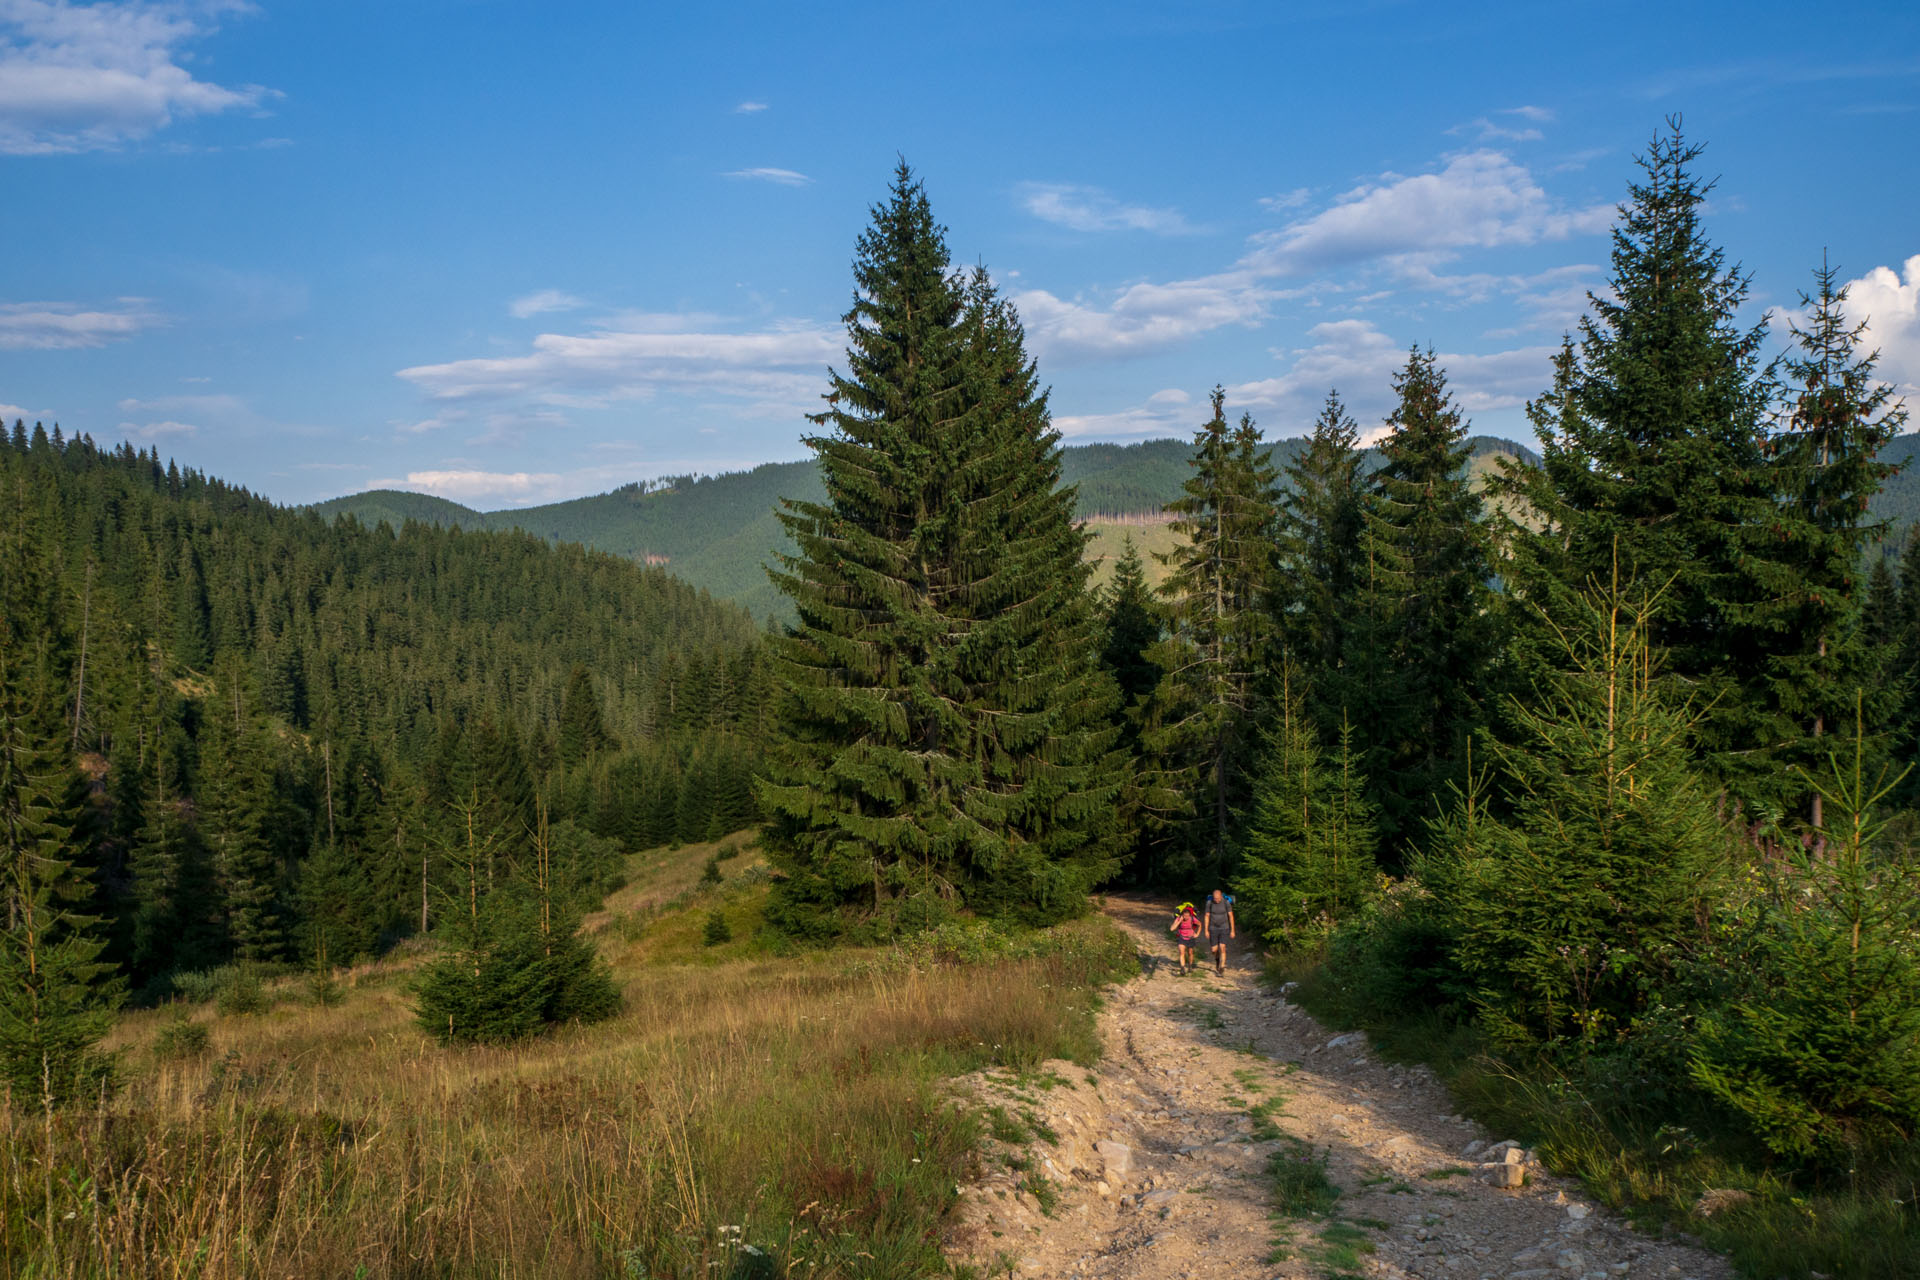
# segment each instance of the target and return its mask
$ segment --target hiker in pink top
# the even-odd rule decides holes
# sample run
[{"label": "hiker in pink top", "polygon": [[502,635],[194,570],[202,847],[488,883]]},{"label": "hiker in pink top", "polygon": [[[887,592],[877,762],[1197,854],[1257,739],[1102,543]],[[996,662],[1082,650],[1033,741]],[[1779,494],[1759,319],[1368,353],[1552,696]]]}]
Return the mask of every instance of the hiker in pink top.
[{"label": "hiker in pink top", "polygon": [[1202,931],[1202,921],[1193,903],[1183,902],[1169,927],[1170,931],[1176,933],[1179,941],[1180,972],[1184,974],[1192,971],[1195,963],[1194,951],[1197,939]]}]

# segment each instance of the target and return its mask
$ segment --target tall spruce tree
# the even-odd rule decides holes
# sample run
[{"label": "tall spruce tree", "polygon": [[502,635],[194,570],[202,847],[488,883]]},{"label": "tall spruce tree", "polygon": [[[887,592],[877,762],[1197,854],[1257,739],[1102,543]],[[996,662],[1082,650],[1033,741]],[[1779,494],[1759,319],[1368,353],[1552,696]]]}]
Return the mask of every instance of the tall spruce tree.
[{"label": "tall spruce tree", "polygon": [[[1892,624],[1894,633],[1887,650],[1888,684],[1895,700],[1890,713],[1890,749],[1893,760],[1920,759],[1920,524],[1909,528],[1903,548]],[[1895,789],[1896,804],[1910,808],[1920,804],[1920,779],[1910,772]]]},{"label": "tall spruce tree", "polygon": [[1115,562],[1114,573],[1103,600],[1104,630],[1101,648],[1103,664],[1113,677],[1125,708],[1132,708],[1158,681],[1159,669],[1146,655],[1161,638],[1164,627],[1137,548],[1130,533],[1124,539],[1122,553]]},{"label": "tall spruce tree", "polygon": [[1042,919],[1082,908],[1087,890],[1114,870],[1113,806],[1121,780],[1110,678],[1097,667],[1098,644],[1070,491],[1060,491],[1058,441],[1013,311],[978,272],[970,283],[950,275],[947,247],[921,185],[903,162],[857,249],[846,374],[835,373],[812,447],[820,459],[825,502],[786,502],[782,520],[798,548],[772,577],[795,604],[799,622],[773,644],[783,683],[783,740],[758,793],[770,821],[765,844],[782,877],[771,915],[800,934],[889,933],[941,918],[963,902],[985,912]]},{"label": "tall spruce tree", "polygon": [[31,681],[12,659],[11,646],[0,637],[0,1087],[22,1108],[62,1102],[86,1094],[108,1075],[109,1062],[96,1046],[110,1027],[120,988],[110,964],[100,960],[105,944],[88,909],[93,892],[80,873],[76,770],[65,756],[59,716],[34,705],[33,689],[45,693],[45,680]]},{"label": "tall spruce tree", "polygon": [[[1762,637],[1749,620],[1761,596],[1744,529],[1770,498],[1761,445],[1769,391],[1759,363],[1766,323],[1743,327],[1736,314],[1747,298],[1748,280],[1705,235],[1701,209],[1713,186],[1693,171],[1702,149],[1683,138],[1676,118],[1650,145],[1613,231],[1609,289],[1589,296],[1590,311],[1557,360],[1554,387],[1528,407],[1542,448],[1539,469],[1513,468],[1498,488],[1513,521],[1505,570],[1519,598],[1557,611],[1551,596],[1580,593],[1591,578],[1606,578],[1616,553],[1622,573],[1660,593],[1649,639],[1677,678],[1695,685],[1709,709],[1696,745],[1721,781],[1748,795],[1766,766],[1752,752],[1765,732],[1738,681],[1768,669]],[[1534,631],[1519,646],[1542,671],[1551,666],[1551,639]]]},{"label": "tall spruce tree", "polygon": [[216,714],[211,719],[203,749],[202,781],[198,789],[200,834],[209,848],[223,912],[226,939],[236,960],[259,961],[278,959],[285,943],[277,898],[278,867],[273,842],[277,829],[287,825],[279,803],[270,736],[243,722],[241,733],[228,732],[226,716]]},{"label": "tall spruce tree", "polygon": [[1275,598],[1283,647],[1307,685],[1307,707],[1325,738],[1345,718],[1335,691],[1347,649],[1347,634],[1364,569],[1362,546],[1365,505],[1358,426],[1336,394],[1330,391],[1306,445],[1284,468],[1287,491],[1278,516]]},{"label": "tall spruce tree", "polygon": [[347,964],[372,951],[379,935],[380,916],[366,872],[351,852],[336,843],[320,841],[299,866],[295,894],[302,922],[297,940],[303,957],[322,972]]},{"label": "tall spruce tree", "polygon": [[1170,632],[1154,653],[1165,673],[1144,740],[1171,786],[1188,792],[1191,820],[1176,830],[1174,873],[1202,869],[1216,876],[1228,870],[1236,826],[1249,798],[1248,765],[1256,749],[1258,712],[1273,651],[1273,536],[1278,505],[1277,476],[1253,420],[1244,415],[1236,429],[1227,426],[1224,389],[1211,393],[1212,416],[1196,431],[1190,472],[1181,497],[1168,505],[1180,544],[1160,557],[1170,570],[1161,586]]},{"label": "tall spruce tree", "polygon": [[1897,584],[1886,555],[1874,553],[1869,573],[1862,616],[1862,632],[1866,643],[1876,652],[1883,654],[1896,641],[1898,631],[1899,597]]},{"label": "tall spruce tree", "polygon": [[1874,374],[1878,353],[1859,351],[1865,321],[1850,323],[1845,313],[1847,291],[1829,264],[1815,271],[1816,293],[1800,295],[1807,323],[1790,322],[1796,348],[1781,360],[1788,378],[1782,426],[1769,441],[1772,502],[1749,523],[1747,562],[1763,595],[1749,617],[1762,636],[1769,666],[1750,684],[1777,773],[1798,769],[1799,785],[1783,775],[1775,791],[1819,827],[1822,798],[1805,780],[1817,768],[1829,727],[1845,721],[1862,696],[1868,725],[1877,732],[1892,715],[1892,702],[1876,679],[1877,655],[1863,625],[1862,550],[1883,526],[1869,520],[1868,503],[1895,466],[1878,460],[1877,452],[1903,428],[1906,408]]},{"label": "tall spruce tree", "polygon": [[568,769],[576,768],[593,755],[612,745],[604,726],[598,696],[593,686],[591,676],[584,664],[575,664],[569,674],[561,705],[558,750],[560,762]]},{"label": "tall spruce tree", "polygon": [[1102,603],[1102,664],[1112,677],[1120,695],[1115,717],[1120,729],[1119,744],[1127,765],[1125,783],[1115,811],[1122,842],[1121,851],[1131,878],[1150,883],[1153,879],[1152,842],[1158,820],[1181,808],[1183,798],[1165,788],[1141,741],[1142,722],[1162,674],[1151,655],[1165,633],[1161,612],[1146,578],[1144,564],[1129,534]]},{"label": "tall spruce tree", "polygon": [[127,860],[132,889],[126,905],[130,918],[130,960],[134,969],[150,973],[164,970],[174,963],[187,909],[183,901],[183,868],[189,863],[188,834],[179,809],[177,791],[169,786],[165,764],[157,760],[152,767],[142,770],[139,810],[143,822],[132,836]]},{"label": "tall spruce tree", "polygon": [[1480,697],[1493,651],[1489,552],[1480,499],[1467,476],[1467,423],[1453,403],[1434,353],[1414,348],[1394,382],[1397,401],[1380,448],[1384,463],[1370,478],[1361,542],[1365,580],[1356,625],[1348,630],[1350,655],[1336,687],[1354,720],[1389,835],[1405,840],[1434,809],[1435,798],[1460,777],[1467,742],[1481,719]]}]

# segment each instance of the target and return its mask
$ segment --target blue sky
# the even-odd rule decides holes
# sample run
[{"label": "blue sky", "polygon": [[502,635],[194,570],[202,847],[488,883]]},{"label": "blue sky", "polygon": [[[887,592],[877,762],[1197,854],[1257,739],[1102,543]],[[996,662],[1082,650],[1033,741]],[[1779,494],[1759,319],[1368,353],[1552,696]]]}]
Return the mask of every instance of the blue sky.
[{"label": "blue sky", "polygon": [[1073,441],[1187,435],[1216,381],[1273,436],[1301,433],[1330,385],[1372,426],[1410,342],[1435,346],[1478,430],[1525,439],[1522,403],[1545,384],[1547,355],[1604,277],[1606,230],[1644,143],[1671,111],[1709,148],[1711,234],[1754,274],[1754,311],[1792,304],[1824,249],[1841,269],[1895,383],[1920,382],[1920,5],[1233,4],[568,5],[447,0],[0,2],[0,413],[140,443],[288,502],[389,485],[495,508],[600,491],[632,480],[793,458],[841,342],[852,246],[900,153],[922,174],[958,263],[983,262],[1020,305],[1060,429]]}]

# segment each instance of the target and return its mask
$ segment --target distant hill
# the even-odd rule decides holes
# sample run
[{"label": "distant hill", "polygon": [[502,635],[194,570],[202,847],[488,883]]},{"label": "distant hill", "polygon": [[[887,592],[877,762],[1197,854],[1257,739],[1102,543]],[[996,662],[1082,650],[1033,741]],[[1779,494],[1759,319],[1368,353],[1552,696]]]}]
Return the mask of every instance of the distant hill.
[{"label": "distant hill", "polygon": [[[556,542],[570,542],[659,565],[716,597],[735,601],[760,618],[786,615],[786,603],[766,579],[763,566],[789,545],[775,515],[780,499],[819,500],[825,493],[815,462],[766,463],[749,471],[624,486],[607,493],[531,508],[479,512],[439,497],[382,490],[336,498],[312,508],[325,516],[350,516],[368,526],[383,520],[397,528],[406,520],[471,529],[519,529]],[[1078,487],[1076,510],[1095,536],[1088,554],[1101,562],[1101,579],[1129,529],[1144,551],[1169,549],[1172,535],[1161,525],[1126,518],[1154,515],[1178,496],[1188,473],[1189,441],[1167,439],[1130,444],[1069,445],[1062,450],[1062,481]],[[1475,437],[1469,467],[1478,476],[1500,455],[1535,458],[1524,446],[1491,437]],[[1306,445],[1304,439],[1290,438],[1273,444],[1273,461],[1284,466]]]},{"label": "distant hill", "polygon": [[1920,432],[1896,437],[1880,454],[1881,460],[1900,466],[1903,470],[1889,479],[1871,503],[1870,512],[1875,519],[1889,522],[1889,527],[1878,544],[1879,552],[1895,559],[1894,569],[1909,530],[1920,521],[1920,463],[1915,460],[1920,454]]},{"label": "distant hill", "polygon": [[408,520],[443,527],[456,526],[476,530],[489,527],[487,515],[452,501],[427,494],[381,489],[342,497],[313,505],[310,509],[327,518],[342,514],[351,514],[362,524],[372,528],[383,520],[397,530]]}]

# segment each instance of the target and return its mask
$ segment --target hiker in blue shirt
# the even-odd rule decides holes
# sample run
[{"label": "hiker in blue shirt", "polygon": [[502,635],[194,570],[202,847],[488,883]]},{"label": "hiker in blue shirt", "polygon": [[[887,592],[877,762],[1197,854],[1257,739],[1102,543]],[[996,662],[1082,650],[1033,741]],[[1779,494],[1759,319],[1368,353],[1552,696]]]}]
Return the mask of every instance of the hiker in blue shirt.
[{"label": "hiker in blue shirt", "polygon": [[1215,889],[1207,901],[1203,921],[1204,929],[1217,974],[1224,976],[1227,941],[1237,935],[1231,901],[1225,897],[1223,890]]}]

